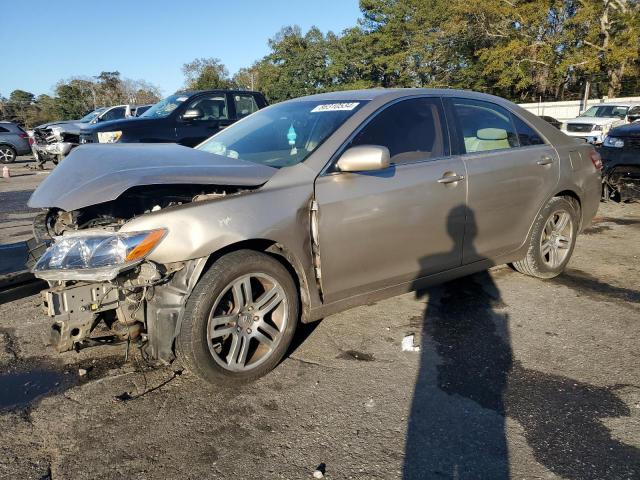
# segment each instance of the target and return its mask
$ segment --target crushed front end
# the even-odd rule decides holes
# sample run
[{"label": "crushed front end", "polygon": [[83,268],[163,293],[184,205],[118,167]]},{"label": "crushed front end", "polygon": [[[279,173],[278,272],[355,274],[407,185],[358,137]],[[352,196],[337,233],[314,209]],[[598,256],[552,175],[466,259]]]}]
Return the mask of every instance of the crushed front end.
[{"label": "crushed front end", "polygon": [[49,246],[32,269],[35,276],[48,282],[50,287],[42,292],[44,309],[51,320],[51,344],[60,352],[125,341],[137,343],[147,359],[169,364],[174,358],[173,342],[185,302],[206,262],[207,257],[166,264],[161,264],[148,260],[148,256],[166,237],[168,230],[161,228],[138,232],[121,232],[121,228],[130,218],[196,201],[210,200],[228,195],[216,187],[180,186],[148,186],[131,189],[116,200],[69,212],[52,208],[35,218],[34,229],[37,240]]},{"label": "crushed front end", "polygon": [[604,167],[602,179],[603,183],[603,200],[613,200],[619,202],[626,202],[640,199],[640,132],[634,135],[609,136],[605,141],[605,145],[600,151]]},{"label": "crushed front end", "polygon": [[63,159],[73,148],[79,144],[79,134],[67,132],[60,126],[50,126],[42,128],[34,128],[31,146],[33,155],[41,162],[51,160],[57,162]]}]

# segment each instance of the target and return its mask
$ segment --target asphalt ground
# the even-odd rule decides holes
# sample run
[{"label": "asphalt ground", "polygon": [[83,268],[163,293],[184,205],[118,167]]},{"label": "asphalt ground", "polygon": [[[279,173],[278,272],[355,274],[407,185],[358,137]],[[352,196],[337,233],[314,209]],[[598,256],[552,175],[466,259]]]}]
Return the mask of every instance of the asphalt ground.
[{"label": "asphalt ground", "polygon": [[[503,266],[415,294],[408,294],[347,311],[300,330],[292,353],[270,375],[241,389],[206,385],[178,365],[157,369],[147,367],[133,346],[125,363],[125,345],[104,346],[59,354],[47,346],[49,326],[38,295],[0,305],[0,479],[178,478],[309,479],[320,465],[326,479],[452,478],[521,479],[640,479],[640,373],[638,365],[640,333],[640,204],[602,204],[594,225],[581,235],[566,273],[550,282],[529,278]],[[25,208],[26,191],[42,177],[25,176],[0,184],[3,214],[33,215]],[[411,334],[420,351],[402,351],[401,342]]]}]

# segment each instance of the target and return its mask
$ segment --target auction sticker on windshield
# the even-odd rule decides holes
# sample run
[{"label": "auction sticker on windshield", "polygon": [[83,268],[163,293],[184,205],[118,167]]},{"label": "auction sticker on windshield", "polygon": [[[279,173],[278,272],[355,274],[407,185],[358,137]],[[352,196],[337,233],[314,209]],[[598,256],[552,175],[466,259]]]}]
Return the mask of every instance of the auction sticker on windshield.
[{"label": "auction sticker on windshield", "polygon": [[350,102],[348,103],[336,103],[319,105],[312,109],[310,113],[333,111],[351,111],[359,105],[359,102]]}]

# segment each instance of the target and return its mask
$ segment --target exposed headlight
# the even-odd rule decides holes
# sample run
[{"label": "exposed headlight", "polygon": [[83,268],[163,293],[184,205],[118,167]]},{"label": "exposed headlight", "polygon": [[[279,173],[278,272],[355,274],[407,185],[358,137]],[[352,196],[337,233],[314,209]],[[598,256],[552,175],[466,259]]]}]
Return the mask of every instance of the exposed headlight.
[{"label": "exposed headlight", "polygon": [[592,131],[601,131],[603,130],[603,126],[601,125],[594,125]]},{"label": "exposed headlight", "polygon": [[624,141],[622,138],[607,136],[604,141],[604,146],[616,148],[623,148],[624,146]]},{"label": "exposed headlight", "polygon": [[99,143],[114,143],[118,141],[121,137],[122,135],[122,131],[113,131],[111,132],[98,132],[98,139]]},{"label": "exposed headlight", "polygon": [[122,271],[135,265],[140,262],[160,243],[167,233],[166,228],[148,231],[123,233],[85,232],[81,234],[75,233],[54,238],[54,242],[45,252],[33,268],[33,272],[37,277],[47,280],[88,280],[103,281],[112,280]]}]

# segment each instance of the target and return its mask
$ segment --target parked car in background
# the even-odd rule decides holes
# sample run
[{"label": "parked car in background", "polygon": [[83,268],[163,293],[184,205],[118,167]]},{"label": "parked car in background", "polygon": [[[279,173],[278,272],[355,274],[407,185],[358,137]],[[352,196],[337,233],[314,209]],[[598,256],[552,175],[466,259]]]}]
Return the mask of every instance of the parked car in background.
[{"label": "parked car in background", "polygon": [[582,138],[590,143],[597,144],[601,144],[611,128],[612,128],[632,122],[640,118],[640,103],[619,103],[603,103],[592,106],[575,118],[563,122],[561,130],[566,134],[570,136]]},{"label": "parked car in background", "polygon": [[538,117],[553,125],[556,129],[561,129],[562,125],[562,122],[552,117],[548,116],[540,116]]},{"label": "parked car in background", "polygon": [[154,105],[152,104],[148,104],[146,105],[141,105],[136,107],[134,112],[132,112],[134,117],[138,117],[140,116],[150,108]]},{"label": "parked car in background", "polygon": [[634,123],[614,128],[605,139],[600,151],[604,165],[603,176],[603,198],[618,201],[627,201],[633,199],[640,200],[640,123],[637,119]]},{"label": "parked car in background", "polygon": [[139,117],[90,125],[83,128],[80,135],[80,143],[175,143],[192,147],[244,117],[266,106],[267,102],[262,93],[249,91],[209,90],[211,91],[182,92],[169,96],[151,107]]},{"label": "parked car in background", "polygon": [[29,154],[31,151],[28,134],[20,126],[8,121],[0,121],[0,163],[5,164],[14,162],[17,156]]},{"label": "parked car in background", "polygon": [[89,113],[80,119],[47,123],[34,128],[33,132],[32,151],[37,161],[41,163],[51,159],[56,164],[69,153],[71,149],[78,145],[80,132],[83,125],[93,125],[98,123],[131,117],[136,107],[132,105],[115,105],[117,106],[99,108]]},{"label": "parked car in background", "polygon": [[[43,293],[52,323],[52,337],[60,352],[91,341],[92,330],[103,321],[115,337],[136,340],[147,358],[170,363],[177,354],[183,365],[208,382],[252,381],[275,367],[286,352],[299,322],[315,321],[336,312],[510,262],[520,272],[540,278],[554,278],[564,270],[572,254],[578,233],[589,225],[600,203],[600,157],[591,144],[575,142],[541,119],[504,99],[468,91],[419,89],[371,90],[328,93],[286,101],[260,111],[220,132],[193,149],[175,145],[82,145],[42,182],[29,201],[29,207],[46,209],[33,226],[43,240],[54,241],[33,268],[36,276],[50,282],[51,288]],[[189,98],[169,97],[152,115],[171,110],[179,116],[200,117],[224,99],[233,119],[238,93],[215,93]]]}]

